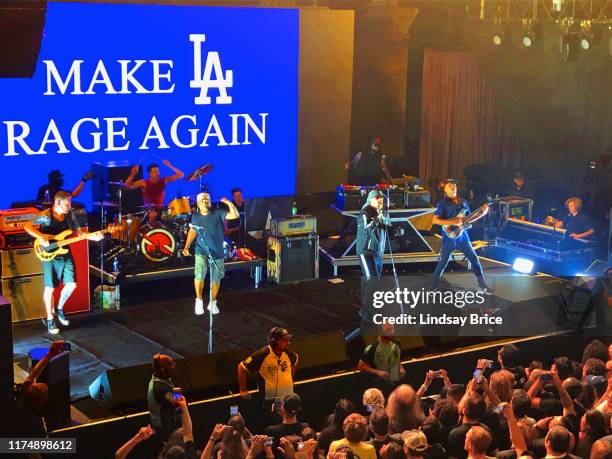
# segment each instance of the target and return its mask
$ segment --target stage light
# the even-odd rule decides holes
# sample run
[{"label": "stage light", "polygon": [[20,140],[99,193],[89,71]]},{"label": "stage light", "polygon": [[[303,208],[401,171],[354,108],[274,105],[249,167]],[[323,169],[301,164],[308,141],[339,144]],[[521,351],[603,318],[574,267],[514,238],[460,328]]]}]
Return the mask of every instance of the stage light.
[{"label": "stage light", "polygon": [[593,46],[594,42],[594,35],[593,31],[591,27],[591,21],[582,21],[581,23],[580,44],[581,48],[585,50],[589,50]]},{"label": "stage light", "polygon": [[532,21],[529,19],[523,19],[523,28],[524,30],[522,38],[522,45],[528,48],[534,44],[535,40],[535,30]]},{"label": "stage light", "polygon": [[504,35],[503,31],[497,31],[499,32],[495,32],[492,37],[492,41],[494,45],[499,46],[503,43]]},{"label": "stage light", "polygon": [[513,270],[523,274],[531,274],[533,271],[535,266],[533,261],[528,259],[522,258],[515,258],[512,268]]}]

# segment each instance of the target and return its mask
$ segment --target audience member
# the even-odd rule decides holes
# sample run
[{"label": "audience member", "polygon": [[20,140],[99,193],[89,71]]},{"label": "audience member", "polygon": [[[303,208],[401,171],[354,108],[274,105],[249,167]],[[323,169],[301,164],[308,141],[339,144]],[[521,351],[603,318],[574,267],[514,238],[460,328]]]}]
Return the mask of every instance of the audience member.
[{"label": "audience member", "polygon": [[345,445],[350,447],[354,454],[361,459],[376,459],[376,453],[373,445],[365,442],[367,431],[367,421],[364,416],[357,413],[353,413],[346,417],[343,423],[344,438],[332,442],[329,449],[328,458],[333,456],[333,454],[339,446]]},{"label": "audience member", "polygon": [[330,446],[333,441],[343,438],[344,434],[343,429],[344,420],[351,414],[357,412],[355,405],[349,399],[340,399],[337,403],[333,414],[329,418],[328,424],[321,432],[318,441],[318,449],[326,456],[328,455],[328,451]]},{"label": "audience member", "polygon": [[389,417],[389,429],[390,433],[401,433],[406,430],[417,429],[424,417],[419,401],[413,388],[408,385],[401,385],[392,392],[388,399],[387,408],[387,414]]},{"label": "audience member", "polygon": [[427,438],[424,433],[419,430],[413,429],[412,430],[408,430],[402,433],[402,438],[404,442],[404,452],[407,458],[408,459],[423,459],[425,452],[428,448],[428,443]]},{"label": "audience member", "polygon": [[177,404],[173,398],[173,389],[175,386],[172,379],[176,372],[176,364],[173,358],[167,355],[161,354],[156,354],[153,358],[153,373],[148,386],[147,398],[151,424],[155,432],[157,439],[161,442],[165,441],[174,430],[180,426],[180,419],[178,416]]}]

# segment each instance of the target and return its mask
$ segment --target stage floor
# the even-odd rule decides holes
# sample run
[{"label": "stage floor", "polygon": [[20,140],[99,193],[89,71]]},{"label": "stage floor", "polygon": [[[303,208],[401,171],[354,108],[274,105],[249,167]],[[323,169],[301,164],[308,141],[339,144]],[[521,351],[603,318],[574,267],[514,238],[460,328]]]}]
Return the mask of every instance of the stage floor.
[{"label": "stage floor", "polygon": [[[61,329],[60,335],[48,335],[41,320],[13,324],[14,354],[26,354],[31,348],[48,346],[52,339],[62,338],[72,343],[71,362],[71,397],[74,401],[88,396],[88,387],[104,370],[148,363],[154,354],[160,352],[179,358],[207,354],[208,330],[208,316],[195,316],[193,312],[192,279],[186,278],[165,280],[126,287],[122,292],[123,305],[119,311],[97,311],[70,316],[71,326]],[[255,349],[263,344],[267,333],[273,326],[284,326],[297,337],[302,337],[340,330],[347,334],[359,327],[360,271],[347,268],[341,275],[342,282],[334,283],[324,279],[285,286],[264,283],[258,290],[252,288],[252,280],[246,275],[234,272],[224,280],[219,300],[221,313],[214,318],[214,352],[245,348]],[[554,294],[566,286],[548,276],[516,276],[505,266],[495,262],[483,260],[486,274],[498,293],[497,300],[505,302],[523,302]],[[455,272],[449,271],[445,276],[453,288],[475,288],[475,278],[458,261]],[[402,267],[401,276],[425,284],[429,281],[432,264],[421,267],[413,265]],[[443,346],[445,341],[435,337],[420,353],[434,354],[449,349]],[[363,344],[358,339],[356,348],[347,350],[351,359],[355,363]],[[457,345],[489,340],[495,337],[466,338]]]}]

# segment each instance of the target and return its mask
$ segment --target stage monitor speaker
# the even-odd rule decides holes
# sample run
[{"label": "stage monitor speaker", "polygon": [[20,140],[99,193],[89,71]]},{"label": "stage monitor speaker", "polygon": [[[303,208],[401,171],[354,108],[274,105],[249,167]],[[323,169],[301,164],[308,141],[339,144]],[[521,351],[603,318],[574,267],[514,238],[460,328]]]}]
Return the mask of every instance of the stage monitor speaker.
[{"label": "stage monitor speaker", "polygon": [[48,400],[45,407],[45,418],[48,430],[54,430],[60,428],[69,426],[71,422],[70,403],[70,378],[69,363],[70,352],[63,352],[50,359],[47,365],[37,381],[48,385]]},{"label": "stage monitor speaker", "polygon": [[273,237],[268,237],[268,251],[267,272],[268,278],[279,284],[319,279],[319,252],[318,235],[313,234],[306,236],[298,236],[277,238]]},{"label": "stage monitor speaker", "polygon": [[36,65],[41,44],[41,40],[45,19],[47,2],[38,0],[23,1],[19,0],[1,0],[0,5],[0,78],[31,78],[36,70]]},{"label": "stage monitor speaker", "polygon": [[[91,397],[103,406],[110,408],[116,408],[125,406],[146,405],[147,399],[148,386],[152,375],[152,363],[107,370],[96,378],[89,387],[89,392]],[[177,374],[173,379],[176,386],[181,387],[184,393],[191,391],[191,385],[185,364],[185,359],[176,359],[177,369]]]},{"label": "stage monitor speaker", "polygon": [[[123,212],[136,212],[138,206],[142,206],[142,193],[140,189],[130,189],[109,185],[109,182],[123,182],[130,174],[133,163],[126,161],[110,161],[106,163],[93,162],[91,170],[94,174],[92,185],[92,198],[93,202],[111,201],[112,202],[119,203],[119,190],[121,189],[121,200]],[[142,178],[142,168],[133,180],[137,180]],[[93,206],[98,209],[98,206]]]},{"label": "stage monitor speaker", "polygon": [[45,310],[43,302],[43,298],[44,284],[42,275],[36,275],[5,279],[1,280],[2,293],[12,304],[13,312],[12,317],[13,321],[17,322],[45,317]]},{"label": "stage monitor speaker", "polygon": [[3,403],[11,398],[13,391],[14,374],[13,369],[13,352],[12,329],[12,321],[11,316],[12,312],[11,303],[4,297],[0,295],[0,402]]},{"label": "stage monitor speaker", "polygon": [[293,339],[291,342],[291,349],[299,355],[299,359],[298,368],[301,370],[338,364],[345,363],[348,359],[346,352],[344,335],[342,331],[333,332]]},{"label": "stage monitor speaker", "polygon": [[191,382],[191,386],[194,391],[201,391],[221,386],[234,386],[236,382],[237,367],[239,363],[247,357],[250,353],[247,349],[234,350],[210,354],[189,358],[185,360],[187,373]]}]

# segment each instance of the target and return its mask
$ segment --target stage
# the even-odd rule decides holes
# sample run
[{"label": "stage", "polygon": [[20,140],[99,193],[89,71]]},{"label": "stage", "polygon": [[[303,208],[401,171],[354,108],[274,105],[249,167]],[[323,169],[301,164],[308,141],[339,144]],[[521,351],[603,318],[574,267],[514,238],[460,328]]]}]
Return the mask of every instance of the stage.
[{"label": "stage", "polygon": [[[26,354],[31,348],[48,346],[52,339],[62,338],[73,344],[70,359],[71,397],[73,401],[88,404],[90,384],[105,370],[149,364],[154,353],[164,353],[176,358],[190,358],[206,354],[208,338],[208,316],[194,316],[193,311],[192,284],[191,278],[176,278],[147,284],[129,285],[122,290],[122,308],[117,311],[96,311],[70,316],[71,326],[61,329],[59,336],[48,335],[41,320],[13,324],[14,354]],[[274,326],[284,326],[298,339],[339,331],[345,336],[359,327],[360,271],[345,269],[341,276],[284,286],[264,282],[256,291],[249,276],[239,271],[230,274],[224,279],[220,296],[221,313],[214,317],[214,353],[239,350],[251,351],[264,344],[266,333]],[[436,336],[423,328],[421,336],[401,338],[406,357],[440,354],[461,346],[497,339],[501,336],[555,333],[566,329],[560,321],[561,312],[554,297],[572,287],[567,281],[544,275],[524,276],[515,274],[505,265],[484,258],[483,263],[487,278],[498,294],[489,300],[500,306],[502,313],[523,319],[524,329],[516,328],[504,335],[480,331],[478,336],[468,336],[460,330],[452,337]],[[475,280],[461,261],[450,265],[446,278],[448,289],[464,288],[475,289]],[[399,275],[417,285],[429,282],[432,264],[414,265],[401,266]],[[354,368],[363,348],[362,338],[345,345],[349,360],[343,363],[342,369]],[[234,390],[234,386],[222,388],[225,394]],[[386,269],[384,278],[391,279],[391,273]],[[550,329],[542,328],[543,323],[552,324]]]}]

